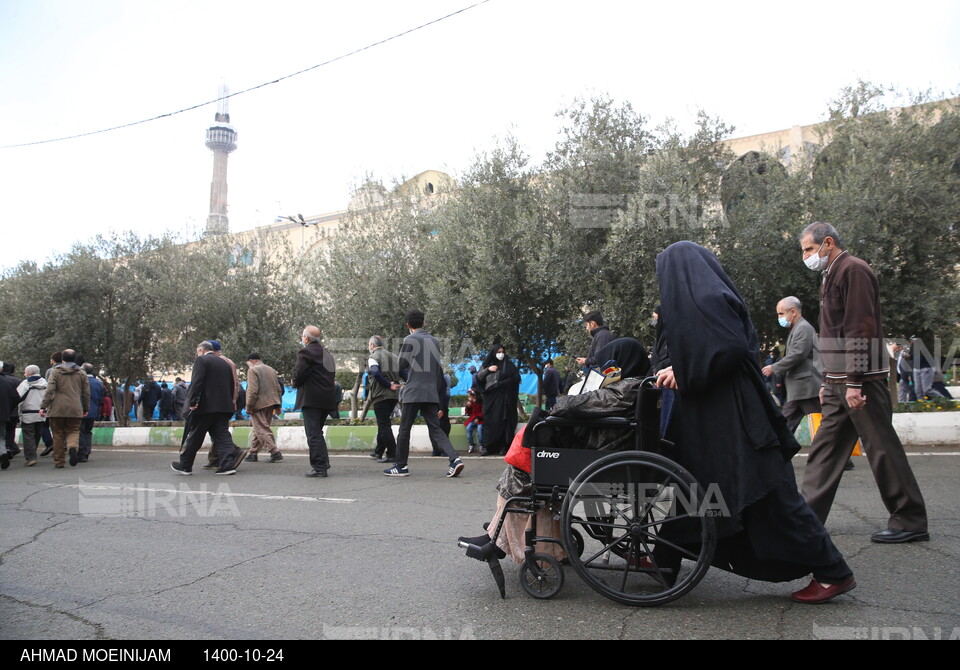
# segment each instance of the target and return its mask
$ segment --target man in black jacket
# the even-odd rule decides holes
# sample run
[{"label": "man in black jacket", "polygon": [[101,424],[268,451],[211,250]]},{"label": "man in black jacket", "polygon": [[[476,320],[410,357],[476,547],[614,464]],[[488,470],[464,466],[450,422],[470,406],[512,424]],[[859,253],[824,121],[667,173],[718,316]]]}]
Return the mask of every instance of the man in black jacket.
[{"label": "man in black jacket", "polygon": [[160,394],[159,407],[160,411],[159,416],[159,420],[164,421],[174,420],[173,407],[173,395],[166,382],[165,381],[160,384]]},{"label": "man in black jacket", "polygon": [[[3,426],[0,426],[5,432],[5,437],[6,449],[12,457],[20,453],[20,449],[15,440],[16,426],[19,421],[19,419],[15,404],[10,415]],[[2,362],[0,376],[0,382],[10,387],[19,399],[19,395],[16,390],[21,382],[14,374],[15,370],[14,364],[9,362]]]},{"label": "man in black jacket", "polygon": [[545,364],[543,375],[542,391],[545,398],[545,407],[548,412],[552,409],[555,404],[560,393],[562,381],[559,372],[554,366],[552,359],[548,359]]},{"label": "man in black jacket", "polygon": [[220,465],[214,474],[221,475],[233,475],[245,455],[245,450],[234,447],[229,430],[229,420],[234,411],[234,380],[232,368],[225,360],[215,354],[213,345],[207,340],[197,346],[197,357],[193,364],[191,384],[189,388],[188,403],[190,410],[190,428],[179,461],[172,462],[171,469],[180,474],[190,476],[196,455],[202,444],[205,436],[209,431]]},{"label": "man in black jacket", "polygon": [[595,360],[595,352],[604,347],[616,338],[608,326],[604,325],[603,317],[599,311],[591,311],[584,315],[582,321],[587,331],[591,336],[592,340],[586,357],[579,357],[575,359],[579,365],[591,367],[604,364],[607,361],[599,361]]},{"label": "man in black jacket", "polygon": [[154,412],[161,397],[161,391],[159,385],[152,379],[145,382],[142,389],[140,399],[142,410],[142,421],[153,421]]},{"label": "man in black jacket", "polygon": [[311,325],[305,328],[301,337],[303,346],[298,353],[293,376],[293,386],[297,388],[296,408],[301,411],[308,445],[311,469],[305,476],[310,478],[325,477],[330,466],[327,447],[323,434],[323,429],[326,418],[337,405],[335,382],[335,362],[331,353],[320,344],[321,332],[318,327]]}]

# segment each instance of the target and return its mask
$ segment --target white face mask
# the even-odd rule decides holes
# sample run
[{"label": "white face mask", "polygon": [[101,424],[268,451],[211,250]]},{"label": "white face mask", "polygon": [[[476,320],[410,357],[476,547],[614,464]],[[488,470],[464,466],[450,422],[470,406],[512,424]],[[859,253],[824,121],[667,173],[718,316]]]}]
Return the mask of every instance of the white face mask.
[{"label": "white face mask", "polygon": [[819,272],[824,270],[828,261],[829,256],[819,256],[819,252],[822,248],[823,244],[821,243],[820,247],[815,253],[804,259],[804,263],[808,269]]},{"label": "white face mask", "polygon": [[504,359],[505,355],[503,352],[498,352],[496,355],[497,360],[503,361],[502,360]]}]

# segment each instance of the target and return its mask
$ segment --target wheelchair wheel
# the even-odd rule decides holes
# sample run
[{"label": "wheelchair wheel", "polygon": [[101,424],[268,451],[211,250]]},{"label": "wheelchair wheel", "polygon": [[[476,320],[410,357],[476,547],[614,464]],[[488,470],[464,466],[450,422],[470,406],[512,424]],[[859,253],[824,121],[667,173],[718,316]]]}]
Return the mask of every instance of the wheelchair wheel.
[{"label": "wheelchair wheel", "polygon": [[564,584],[564,573],[559,561],[552,556],[547,554],[535,553],[530,557],[533,562],[533,568],[526,559],[520,566],[519,578],[521,586],[526,593],[535,598],[542,599],[549,599],[558,593]]},{"label": "wheelchair wheel", "polygon": [[612,601],[635,606],[657,606],[673,601],[690,591],[702,578],[709,568],[716,545],[716,528],[704,491],[694,477],[676,463],[656,454],[632,451],[615,453],[594,462],[581,472],[568,489],[561,513],[561,528],[565,547],[576,546],[576,532],[586,541],[582,554],[569,553],[570,564],[589,586]]}]

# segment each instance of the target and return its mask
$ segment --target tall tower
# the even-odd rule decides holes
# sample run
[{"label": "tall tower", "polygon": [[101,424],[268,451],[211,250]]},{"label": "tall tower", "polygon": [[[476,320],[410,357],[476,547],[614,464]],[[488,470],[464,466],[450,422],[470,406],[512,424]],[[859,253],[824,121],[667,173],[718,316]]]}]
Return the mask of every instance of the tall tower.
[{"label": "tall tower", "polygon": [[228,110],[228,100],[229,90],[223,84],[220,89],[217,111],[214,122],[206,131],[206,146],[214,152],[213,176],[211,185],[210,210],[204,236],[223,234],[230,232],[227,214],[227,167],[228,155],[236,149],[237,133],[231,125]]}]

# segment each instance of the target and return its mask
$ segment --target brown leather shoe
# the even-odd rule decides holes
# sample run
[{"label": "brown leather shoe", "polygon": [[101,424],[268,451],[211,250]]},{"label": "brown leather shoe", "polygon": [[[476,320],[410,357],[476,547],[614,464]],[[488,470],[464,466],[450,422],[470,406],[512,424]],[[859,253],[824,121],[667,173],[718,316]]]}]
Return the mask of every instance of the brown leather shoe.
[{"label": "brown leather shoe", "polygon": [[852,575],[841,583],[828,585],[823,585],[814,579],[812,579],[809,585],[803,589],[791,594],[791,599],[797,602],[807,604],[820,604],[825,603],[840,595],[849,592],[857,586],[854,578]]}]

